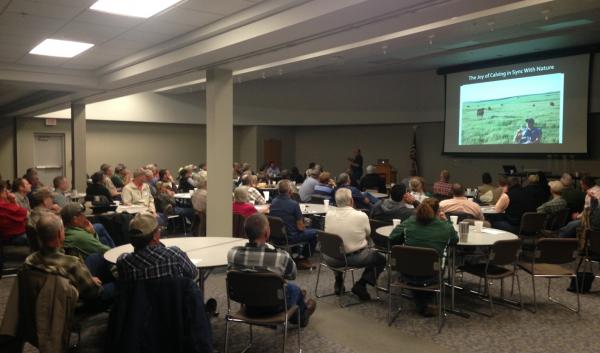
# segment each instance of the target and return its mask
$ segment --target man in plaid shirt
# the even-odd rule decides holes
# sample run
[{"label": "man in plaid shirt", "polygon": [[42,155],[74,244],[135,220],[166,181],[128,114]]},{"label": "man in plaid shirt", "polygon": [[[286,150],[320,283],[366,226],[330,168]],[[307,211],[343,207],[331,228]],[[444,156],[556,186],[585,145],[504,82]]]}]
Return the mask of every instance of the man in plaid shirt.
[{"label": "man in plaid shirt", "polygon": [[[296,278],[296,266],[289,253],[282,250],[276,249],[267,243],[270,235],[270,227],[267,219],[263,214],[257,213],[247,218],[244,226],[249,242],[245,246],[235,247],[230,250],[228,254],[228,264],[230,270],[261,272],[270,272],[275,273],[288,280],[292,280]],[[305,300],[305,291],[300,290],[298,286],[293,283],[287,282],[287,305],[298,305],[301,321],[301,326],[305,327],[308,323],[309,318],[316,309],[316,303],[314,299]],[[247,313],[252,316],[268,315],[283,311],[285,308],[247,308]],[[296,322],[296,318],[292,317],[290,322]]]},{"label": "man in plaid shirt", "polygon": [[559,181],[552,181],[548,183],[552,196],[551,200],[541,205],[537,208],[537,212],[540,213],[551,214],[563,210],[567,208],[567,204],[566,200],[561,197],[562,192],[563,188],[563,184]]},{"label": "man in plaid shirt", "polygon": [[452,185],[449,181],[450,175],[448,171],[446,170],[442,170],[440,176],[440,180],[434,183],[433,186],[433,194],[436,194],[444,196],[451,197],[452,195]]},{"label": "man in plaid shirt", "polygon": [[195,280],[198,276],[198,270],[188,257],[187,254],[177,247],[165,247],[160,241],[160,232],[158,223],[154,215],[147,213],[138,213],[130,223],[129,228],[131,235],[131,242],[135,252],[121,255],[117,261],[118,277],[120,281],[133,281],[166,278],[187,277]]},{"label": "man in plaid shirt", "polygon": [[255,188],[257,180],[257,178],[255,175],[247,174],[242,177],[242,185],[247,186],[248,190],[249,197],[251,201],[254,201],[255,205],[262,205],[266,204],[266,201],[262,194]]}]

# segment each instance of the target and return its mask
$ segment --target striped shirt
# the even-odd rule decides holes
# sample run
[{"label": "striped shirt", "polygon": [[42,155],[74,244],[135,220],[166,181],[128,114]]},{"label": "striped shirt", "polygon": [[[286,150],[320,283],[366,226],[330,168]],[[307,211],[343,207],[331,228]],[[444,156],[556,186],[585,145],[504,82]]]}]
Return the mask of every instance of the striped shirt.
[{"label": "striped shirt", "polygon": [[566,200],[561,197],[556,197],[551,200],[541,205],[537,208],[537,213],[541,213],[550,214],[555,213],[562,210],[567,208],[567,204]]},{"label": "striped shirt", "polygon": [[248,187],[248,194],[251,202],[252,200],[257,205],[262,205],[266,204],[266,201],[262,194],[256,188],[252,187]]},{"label": "striped shirt", "polygon": [[295,279],[297,271],[296,266],[288,252],[273,248],[268,245],[256,245],[248,243],[244,246],[233,247],[228,254],[228,265],[230,270],[234,270],[276,273],[286,279],[291,280]]},{"label": "striped shirt", "polygon": [[198,274],[198,270],[188,257],[186,253],[176,246],[166,247],[162,244],[150,246],[119,256],[116,264],[118,271],[119,280],[128,281],[145,280],[165,278],[170,278],[187,277],[193,279],[197,278]]}]

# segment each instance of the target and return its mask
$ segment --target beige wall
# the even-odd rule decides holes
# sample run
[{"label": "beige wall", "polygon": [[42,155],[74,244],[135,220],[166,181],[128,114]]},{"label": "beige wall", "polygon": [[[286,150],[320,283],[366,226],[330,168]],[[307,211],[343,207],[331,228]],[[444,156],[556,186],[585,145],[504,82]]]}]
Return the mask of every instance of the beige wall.
[{"label": "beige wall", "polygon": [[[363,153],[365,167],[381,158],[389,158],[390,162],[398,171],[399,180],[407,175],[410,167],[409,150],[412,140],[412,124],[400,124],[396,125],[347,126],[339,127],[320,127],[316,129],[308,127],[296,127],[296,162],[302,170],[312,161],[324,164],[326,169],[336,174],[348,168],[346,158],[350,156],[352,148],[360,147]],[[589,124],[590,136],[590,157],[578,159],[554,155],[535,158],[512,157],[500,158],[492,157],[470,158],[442,155],[443,137],[443,123],[418,124],[417,137],[417,147],[420,172],[429,183],[435,182],[441,169],[446,168],[451,172],[452,179],[471,185],[479,184],[482,171],[489,171],[496,180],[498,173],[502,172],[502,165],[510,164],[515,165],[520,171],[524,168],[535,168],[556,173],[569,172],[586,172],[600,177],[600,140],[594,138],[600,131],[600,115],[591,115]]]},{"label": "beige wall", "polygon": [[2,179],[12,179],[15,177],[14,172],[14,137],[13,139],[14,131],[14,120],[11,118],[3,118],[0,127],[0,174]]},{"label": "beige wall", "polygon": [[233,160],[237,162],[243,161],[250,164],[255,169],[257,165],[257,127],[255,126],[239,126],[234,128],[234,152]]}]

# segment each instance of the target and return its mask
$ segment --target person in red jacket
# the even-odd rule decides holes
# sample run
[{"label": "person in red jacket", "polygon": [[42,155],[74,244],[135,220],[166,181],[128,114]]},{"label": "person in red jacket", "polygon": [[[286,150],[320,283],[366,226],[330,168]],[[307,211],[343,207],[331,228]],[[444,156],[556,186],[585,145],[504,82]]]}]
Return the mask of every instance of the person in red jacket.
[{"label": "person in red jacket", "polygon": [[0,181],[0,241],[3,244],[27,244],[26,231],[26,225],[28,210],[18,205],[16,201],[15,195],[9,192],[5,181]]},{"label": "person in red jacket", "polygon": [[234,201],[232,205],[233,213],[235,214],[239,214],[246,218],[258,212],[257,211],[253,204],[249,202],[248,186],[239,186],[234,191]]}]

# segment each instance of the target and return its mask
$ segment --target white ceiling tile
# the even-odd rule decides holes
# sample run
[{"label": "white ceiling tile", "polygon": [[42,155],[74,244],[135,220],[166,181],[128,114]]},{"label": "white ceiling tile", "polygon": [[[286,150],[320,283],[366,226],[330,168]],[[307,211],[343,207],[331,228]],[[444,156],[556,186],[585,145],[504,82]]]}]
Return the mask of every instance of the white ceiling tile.
[{"label": "white ceiling tile", "polygon": [[174,8],[165,13],[158,16],[156,18],[162,21],[185,25],[193,26],[196,28],[204,26],[219,19],[223,17],[222,15],[196,11],[188,9],[180,8]]},{"label": "white ceiling tile", "polygon": [[229,15],[231,14],[252,6],[262,1],[233,0],[232,0],[189,0],[179,7],[181,7],[198,11],[203,11],[218,14],[225,15]]},{"label": "white ceiling tile", "polygon": [[0,48],[3,48],[0,51],[0,62],[7,62],[12,63],[16,61],[28,53],[31,48],[28,45],[10,44],[5,43],[0,40]]},{"label": "white ceiling tile", "polygon": [[70,19],[85,9],[85,3],[82,7],[78,2],[70,5],[62,5],[45,1],[18,0],[20,1],[12,1],[6,9],[6,12],[21,14],[26,13],[24,14],[63,19]]},{"label": "white ceiling tile", "polygon": [[64,63],[60,66],[67,68],[80,69],[96,69],[115,61],[121,58],[121,55],[115,55],[106,52],[98,48],[94,48],[88,52],[82,54]]},{"label": "white ceiling tile", "polygon": [[132,41],[136,41],[140,43],[145,43],[149,45],[157,44],[170,38],[172,36],[155,33],[144,31],[135,30],[135,29],[127,32],[119,36],[117,39],[127,40]]},{"label": "white ceiling tile", "polygon": [[28,54],[19,59],[18,63],[26,65],[43,66],[58,66],[68,60],[68,58],[64,58],[36,55]]},{"label": "white ceiling tile", "polygon": [[123,33],[126,29],[118,27],[102,25],[72,21],[55,34],[53,38],[61,39],[65,39],[81,41],[98,44],[113,38]]},{"label": "white ceiling tile", "polygon": [[6,12],[0,15],[0,33],[7,34],[24,34],[39,35],[47,37],[65,24],[68,21],[64,19],[58,19],[29,15],[22,15],[14,13]]},{"label": "white ceiling tile", "polygon": [[143,22],[145,19],[132,17],[115,15],[102,12],[94,11],[88,9],[75,18],[76,21],[95,24],[104,25],[127,28],[131,28]]},{"label": "white ceiling tile", "polygon": [[108,47],[116,49],[130,50],[137,51],[147,48],[150,45],[142,41],[133,40],[117,39],[112,39],[102,44],[103,47]]},{"label": "white ceiling tile", "polygon": [[166,22],[153,18],[146,21],[140,25],[136,27],[136,30],[146,31],[168,35],[174,36],[183,34],[195,29],[197,27],[188,25]]}]

